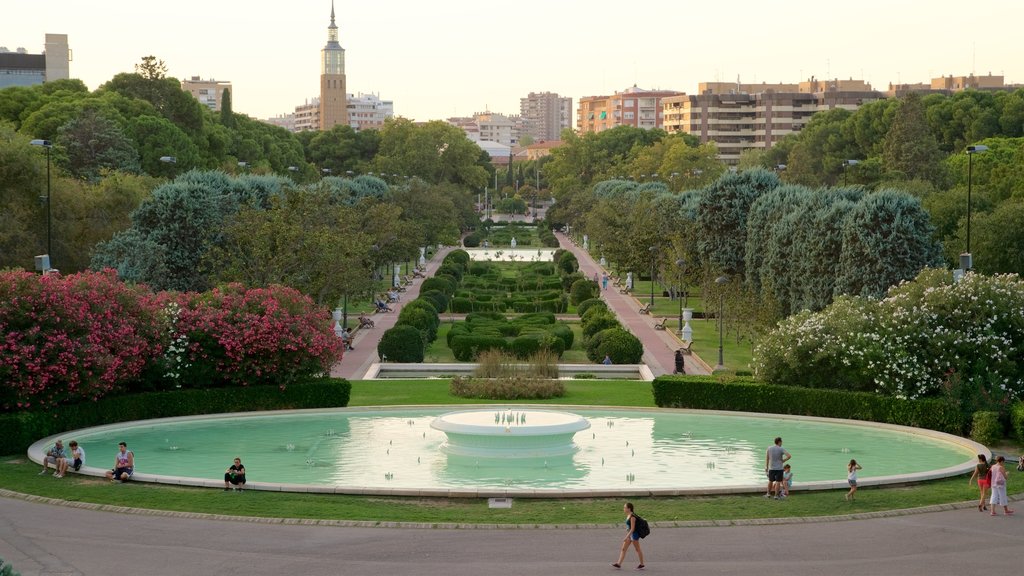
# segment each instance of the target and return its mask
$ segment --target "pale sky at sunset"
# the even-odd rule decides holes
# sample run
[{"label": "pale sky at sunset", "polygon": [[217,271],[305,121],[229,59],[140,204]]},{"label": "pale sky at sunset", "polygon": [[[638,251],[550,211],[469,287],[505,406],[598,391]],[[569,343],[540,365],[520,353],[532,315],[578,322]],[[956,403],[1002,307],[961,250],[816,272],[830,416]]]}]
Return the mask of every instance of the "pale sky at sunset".
[{"label": "pale sky at sunset", "polygon": [[[853,0],[698,1],[520,0],[512,2],[393,0],[335,0],[341,45],[345,48],[348,92],[374,92],[395,102],[395,114],[418,120],[440,119],[484,110],[518,114],[520,97],[532,92],[550,91],[574,98],[610,93],[634,85],[694,93],[700,81],[797,82],[811,77],[863,78],[883,91],[889,82],[924,82],[939,75],[1004,74],[1008,83],[1024,83],[1024,50],[1019,45],[1024,17],[1024,0]],[[46,33],[67,33],[73,53],[71,75],[94,89],[118,72],[130,72],[143,55],[153,54],[167,63],[170,75],[179,78],[198,76],[233,82],[234,111],[262,118],[293,111],[295,105],[319,94],[319,51],[326,42],[331,0],[173,0],[0,0],[0,46],[41,53]]]}]

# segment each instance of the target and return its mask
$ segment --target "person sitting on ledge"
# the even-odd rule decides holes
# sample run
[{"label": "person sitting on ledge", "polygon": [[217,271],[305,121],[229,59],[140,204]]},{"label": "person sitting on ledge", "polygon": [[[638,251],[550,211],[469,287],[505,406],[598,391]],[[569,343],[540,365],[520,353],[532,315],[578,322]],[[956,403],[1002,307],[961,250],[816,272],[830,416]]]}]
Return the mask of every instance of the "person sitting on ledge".
[{"label": "person sitting on ledge", "polygon": [[224,490],[228,491],[234,488],[235,490],[242,491],[246,483],[245,468],[242,464],[240,458],[235,457],[232,465],[226,470],[224,477]]},{"label": "person sitting on ledge", "polygon": [[374,303],[378,312],[391,312],[392,310],[387,305],[384,299],[378,296],[375,299]]},{"label": "person sitting on ledge", "polygon": [[116,455],[114,468],[106,472],[105,476],[113,482],[119,481],[123,483],[128,481],[133,474],[134,470],[134,456],[132,451],[128,451],[125,442],[119,442],[119,451]]},{"label": "person sitting on ledge", "polygon": [[361,313],[358,318],[359,322],[359,328],[374,328],[374,322],[363,313]]}]

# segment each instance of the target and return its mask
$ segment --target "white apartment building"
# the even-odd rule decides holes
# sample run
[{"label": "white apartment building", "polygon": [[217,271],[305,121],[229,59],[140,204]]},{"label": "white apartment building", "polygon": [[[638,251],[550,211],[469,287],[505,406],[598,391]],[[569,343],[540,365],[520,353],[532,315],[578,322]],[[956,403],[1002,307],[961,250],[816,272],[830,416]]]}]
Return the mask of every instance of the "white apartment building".
[{"label": "white apartment building", "polygon": [[562,130],[571,128],[573,118],[572,97],[561,97],[556,93],[546,92],[536,93],[530,92],[528,96],[520,99],[520,116],[523,122],[523,134],[527,134],[536,141],[552,141],[560,139]]},{"label": "white apartment building", "polygon": [[357,131],[365,129],[379,129],[383,127],[385,120],[394,116],[394,106],[392,100],[381,100],[378,95],[360,93],[356,95],[349,94],[347,99],[349,122],[350,126]]},{"label": "white apartment building", "polygon": [[510,147],[517,146],[523,125],[521,117],[511,116],[486,111],[476,113],[471,117],[457,117],[449,118],[447,122],[462,129],[470,140],[477,142],[485,141],[498,143]]}]

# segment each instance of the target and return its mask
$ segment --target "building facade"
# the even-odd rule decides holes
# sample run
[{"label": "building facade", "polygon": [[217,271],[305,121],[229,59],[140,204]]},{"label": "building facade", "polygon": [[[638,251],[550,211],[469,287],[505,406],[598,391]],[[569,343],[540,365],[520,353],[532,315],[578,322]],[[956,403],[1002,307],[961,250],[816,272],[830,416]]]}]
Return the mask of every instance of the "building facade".
[{"label": "building facade", "polygon": [[330,24],[328,28],[328,40],[321,52],[321,60],[319,130],[328,130],[336,125],[345,125],[349,123],[348,112],[345,69],[345,52],[338,41],[338,30],[335,20],[334,4],[332,0]]},{"label": "building facade", "polygon": [[221,111],[222,97],[225,90],[232,91],[232,87],[230,81],[218,81],[213,79],[203,80],[198,76],[194,76],[187,80],[182,80],[181,85],[183,90],[190,93],[194,97],[202,104],[215,111]]},{"label": "building facade", "polygon": [[619,126],[631,126],[646,129],[663,128],[663,114],[662,99],[680,94],[678,91],[641,89],[635,86],[610,96],[597,96],[581,97],[577,111],[577,131],[582,133],[599,132]]},{"label": "building facade", "polygon": [[517,116],[510,116],[487,111],[474,113],[472,117],[450,117],[447,122],[460,128],[466,133],[467,138],[475,142],[495,142],[508,147],[513,147],[518,145],[522,127],[522,119]]},{"label": "building facade", "polygon": [[859,80],[835,80],[823,81],[812,79],[798,84],[778,84],[700,83],[697,95],[679,94],[662,99],[665,130],[671,133],[680,132],[691,134],[700,138],[701,143],[714,142],[719,149],[719,158],[729,165],[736,165],[742,152],[751,149],[768,149],[785,136],[801,130],[816,112],[838,108],[854,110],[866,103],[884,98],[885,95],[872,89],[869,83]]},{"label": "building facade", "polygon": [[0,89],[13,86],[31,86],[54,80],[70,78],[70,65],[72,54],[68,44],[68,36],[64,34],[45,34],[44,54],[29,54],[25,48],[18,48],[13,52],[4,47],[0,47]]},{"label": "building facade", "polygon": [[354,130],[374,129],[378,130],[383,127],[385,120],[394,116],[393,100],[381,100],[378,95],[360,93],[355,95],[351,94],[347,95],[347,101],[349,124]]},{"label": "building facade", "polygon": [[563,129],[572,128],[572,97],[562,97],[555,93],[548,92],[536,93],[530,92],[528,96],[520,99],[520,116],[523,122],[523,133],[528,135],[536,141],[559,140]]}]

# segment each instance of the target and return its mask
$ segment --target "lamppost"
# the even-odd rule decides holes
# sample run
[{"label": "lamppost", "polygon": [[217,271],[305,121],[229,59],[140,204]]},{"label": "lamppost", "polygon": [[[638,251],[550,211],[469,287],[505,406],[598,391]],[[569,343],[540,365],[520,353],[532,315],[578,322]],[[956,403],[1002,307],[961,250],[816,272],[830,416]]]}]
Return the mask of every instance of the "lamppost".
[{"label": "lamppost", "polygon": [[843,168],[843,187],[847,186],[847,167],[854,166],[860,163],[860,160],[849,159],[848,160],[844,160],[842,164]]},{"label": "lamppost", "polygon": [[651,256],[651,276],[650,303],[651,313],[653,316],[654,296],[655,261],[657,248],[658,247],[654,246],[649,247],[649,252]]},{"label": "lamppost", "polygon": [[967,147],[966,152],[969,159],[968,190],[967,202],[966,247],[965,255],[961,255],[961,266],[965,272],[973,268],[973,260],[971,252],[971,209],[972,205],[971,200],[973,168],[973,156],[978,153],[982,153],[990,149],[984,145],[973,145]]},{"label": "lamppost", "polygon": [[679,295],[678,335],[682,338],[683,330],[683,314],[685,291],[682,287],[683,283],[683,275],[685,271],[685,267],[686,261],[682,258],[676,259],[676,266],[678,267],[680,276],[680,289],[683,293]]},{"label": "lamppost", "polygon": [[159,159],[160,162],[172,164],[176,164],[176,157],[172,156],[161,156]]},{"label": "lamppost", "polygon": [[[46,150],[47,168],[47,188],[46,205],[47,227],[47,260],[52,254],[51,211],[51,154],[52,142],[48,140],[38,139],[34,139],[30,141],[30,145],[42,147]],[[49,266],[52,268],[52,261]]]},{"label": "lamppost", "polygon": [[322,168],[321,171],[324,176],[329,176],[331,173],[332,172],[330,168]]},{"label": "lamppost", "polygon": [[714,281],[719,287],[719,337],[718,364],[714,370],[720,370],[724,369],[724,356],[723,351],[724,339],[723,335],[724,331],[724,294],[723,285],[729,282],[728,276],[720,276]]}]

